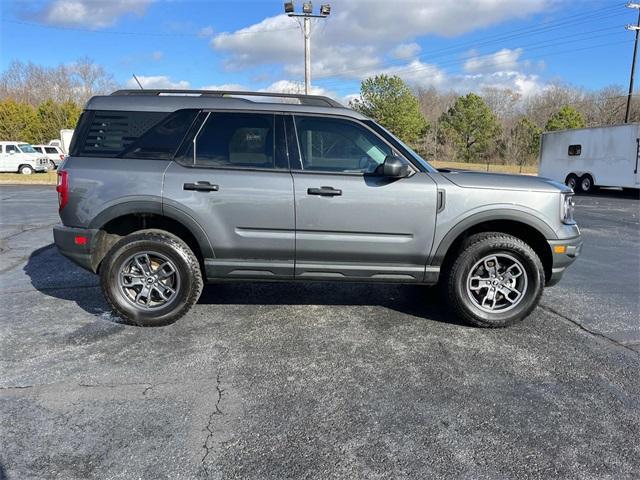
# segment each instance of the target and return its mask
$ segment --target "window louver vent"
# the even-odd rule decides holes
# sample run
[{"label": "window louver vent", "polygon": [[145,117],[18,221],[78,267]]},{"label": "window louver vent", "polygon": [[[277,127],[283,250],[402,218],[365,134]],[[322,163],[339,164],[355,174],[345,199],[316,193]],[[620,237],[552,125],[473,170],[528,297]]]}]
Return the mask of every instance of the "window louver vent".
[{"label": "window louver vent", "polygon": [[163,112],[118,112],[96,111],[87,132],[81,154],[89,156],[115,156],[122,152],[142,135],[164,118],[168,114]]}]

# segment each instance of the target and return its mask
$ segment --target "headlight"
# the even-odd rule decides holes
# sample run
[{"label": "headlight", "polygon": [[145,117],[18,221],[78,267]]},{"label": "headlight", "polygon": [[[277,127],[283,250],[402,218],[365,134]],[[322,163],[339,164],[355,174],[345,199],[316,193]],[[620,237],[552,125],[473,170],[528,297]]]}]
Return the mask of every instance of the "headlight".
[{"label": "headlight", "polygon": [[574,198],[572,193],[566,193],[562,195],[561,216],[561,221],[566,224],[576,224],[574,217],[575,205]]}]

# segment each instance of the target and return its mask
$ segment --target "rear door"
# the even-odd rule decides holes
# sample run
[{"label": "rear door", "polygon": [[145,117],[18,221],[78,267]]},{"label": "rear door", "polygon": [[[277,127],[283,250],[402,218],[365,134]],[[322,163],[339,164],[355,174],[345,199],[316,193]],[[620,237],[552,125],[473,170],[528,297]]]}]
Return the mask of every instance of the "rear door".
[{"label": "rear door", "polygon": [[293,183],[289,168],[284,140],[283,116],[272,113],[202,112],[203,119],[193,127],[192,138],[188,136],[177,158],[166,170],[163,197],[163,208],[179,210],[195,219],[207,233],[215,258],[204,259],[208,278],[294,278],[294,216]]},{"label": "rear door", "polygon": [[390,179],[377,173],[386,156],[395,153],[392,147],[365,125],[351,119],[322,116],[297,116],[289,124],[297,134],[297,143],[290,147],[293,162],[298,162],[293,172],[296,210],[296,278],[397,281],[417,282],[423,281],[426,261],[431,247],[435,225],[437,193],[436,184],[428,175],[415,169],[410,178]]}]

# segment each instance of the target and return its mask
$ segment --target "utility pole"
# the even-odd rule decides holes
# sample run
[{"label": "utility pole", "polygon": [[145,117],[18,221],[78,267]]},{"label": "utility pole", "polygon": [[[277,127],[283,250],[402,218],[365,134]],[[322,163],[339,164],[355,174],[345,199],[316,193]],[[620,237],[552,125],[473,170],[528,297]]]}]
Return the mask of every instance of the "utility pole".
[{"label": "utility pole", "polygon": [[329,4],[322,4],[320,10],[320,15],[313,14],[312,2],[305,2],[303,5],[303,13],[294,13],[294,1],[284,2],[284,11],[289,17],[296,18],[303,18],[303,24],[302,26],[304,39],[305,80],[305,94],[310,94],[311,88],[311,49],[310,45],[311,27],[310,23],[312,18],[325,18],[330,14],[331,8]]},{"label": "utility pole", "polygon": [[639,33],[640,33],[640,3],[628,3],[626,8],[632,8],[638,10],[638,17],[636,25],[627,25],[626,28],[628,30],[635,31],[635,39],[632,62],[628,95],[625,116],[625,123],[629,123],[630,109],[633,93],[634,81],[634,77],[637,53]]}]

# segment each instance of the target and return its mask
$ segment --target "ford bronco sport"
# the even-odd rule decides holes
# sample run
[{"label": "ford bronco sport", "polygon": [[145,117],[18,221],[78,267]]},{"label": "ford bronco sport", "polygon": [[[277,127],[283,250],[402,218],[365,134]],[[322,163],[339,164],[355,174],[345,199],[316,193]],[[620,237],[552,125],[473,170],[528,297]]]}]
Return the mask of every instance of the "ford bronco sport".
[{"label": "ford bronco sport", "polygon": [[54,240],[62,254],[100,276],[101,289],[112,308],[128,321],[141,326],[165,325],[183,316],[198,299],[205,281],[238,280],[298,280],[386,282],[443,285],[454,312],[467,321],[481,327],[505,327],[523,319],[536,307],[545,285],[555,284],[581,251],[581,236],[573,218],[573,191],[560,183],[535,177],[436,170],[388,131],[370,119],[326,97],[245,92],[126,90],[90,99],[79,121],[68,156],[57,173],[61,225],[54,227]]}]

